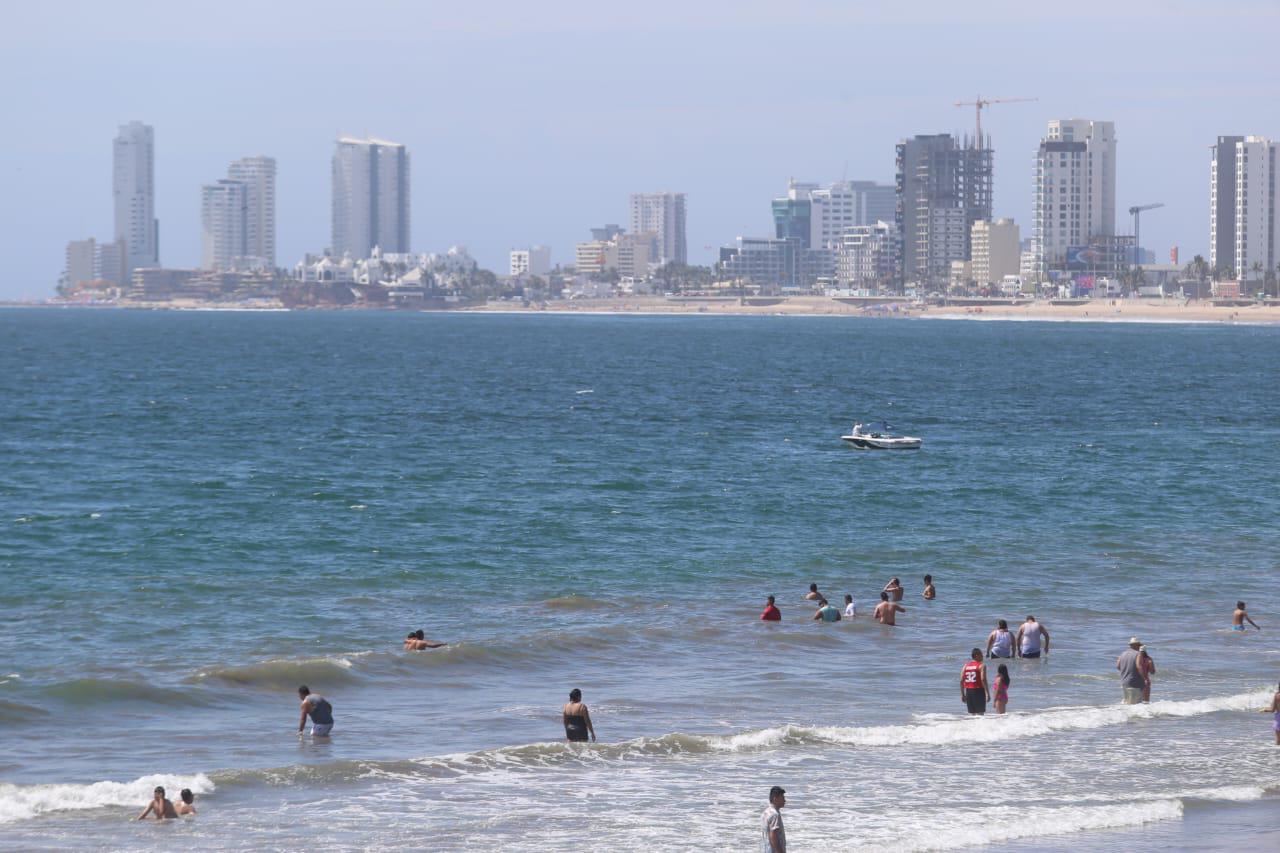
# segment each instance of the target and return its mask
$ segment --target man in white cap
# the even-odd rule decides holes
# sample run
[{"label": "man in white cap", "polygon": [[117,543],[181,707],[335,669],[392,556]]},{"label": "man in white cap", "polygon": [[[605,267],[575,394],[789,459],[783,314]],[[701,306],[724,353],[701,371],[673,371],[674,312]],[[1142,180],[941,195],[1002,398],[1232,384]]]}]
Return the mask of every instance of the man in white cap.
[{"label": "man in white cap", "polygon": [[1146,685],[1146,677],[1142,672],[1139,663],[1141,642],[1136,636],[1130,638],[1129,648],[1120,655],[1116,664],[1116,668],[1119,672],[1123,691],[1123,704],[1138,704],[1142,702],[1143,696],[1143,689]]}]

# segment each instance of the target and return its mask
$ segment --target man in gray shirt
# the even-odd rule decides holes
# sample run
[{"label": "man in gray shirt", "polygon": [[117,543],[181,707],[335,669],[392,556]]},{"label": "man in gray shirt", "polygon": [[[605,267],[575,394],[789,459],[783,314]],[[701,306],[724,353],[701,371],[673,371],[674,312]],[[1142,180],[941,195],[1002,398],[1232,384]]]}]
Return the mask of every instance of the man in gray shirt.
[{"label": "man in gray shirt", "polygon": [[762,817],[762,853],[786,853],[785,831],[780,810],[785,806],[785,790],[778,786],[773,786],[770,791],[769,798],[769,805],[764,811]]},{"label": "man in gray shirt", "polygon": [[1142,702],[1143,689],[1146,679],[1138,665],[1141,643],[1137,637],[1131,637],[1128,649],[1119,656],[1115,667],[1119,672],[1124,695],[1123,704],[1138,704]]}]

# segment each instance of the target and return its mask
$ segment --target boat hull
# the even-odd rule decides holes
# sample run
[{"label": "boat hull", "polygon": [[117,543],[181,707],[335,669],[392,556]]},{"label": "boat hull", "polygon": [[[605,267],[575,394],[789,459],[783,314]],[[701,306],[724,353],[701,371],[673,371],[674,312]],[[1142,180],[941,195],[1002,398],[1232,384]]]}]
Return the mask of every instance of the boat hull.
[{"label": "boat hull", "polygon": [[909,437],[881,439],[868,436],[845,435],[840,438],[855,448],[866,450],[917,450],[922,446],[922,439]]}]

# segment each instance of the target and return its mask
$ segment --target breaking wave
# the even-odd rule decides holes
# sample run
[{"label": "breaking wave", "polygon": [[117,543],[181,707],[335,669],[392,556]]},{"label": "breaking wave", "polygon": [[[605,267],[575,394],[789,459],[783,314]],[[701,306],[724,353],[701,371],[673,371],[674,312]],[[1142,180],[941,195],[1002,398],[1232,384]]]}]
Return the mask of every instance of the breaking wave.
[{"label": "breaking wave", "polygon": [[356,681],[359,677],[352,671],[353,663],[348,657],[328,657],[313,659],[291,660],[270,660],[253,664],[213,668],[201,671],[192,679],[196,681],[216,680],[242,686],[286,690],[292,690],[303,684],[317,683],[324,685]]},{"label": "breaking wave", "polygon": [[101,781],[90,784],[48,784],[20,785],[0,783],[0,824],[32,818],[44,813],[127,806],[141,811],[151,799],[155,786],[163,786],[172,800],[182,788],[188,788],[198,795],[214,791],[215,785],[207,775],[182,776],[156,773],[129,782]]}]

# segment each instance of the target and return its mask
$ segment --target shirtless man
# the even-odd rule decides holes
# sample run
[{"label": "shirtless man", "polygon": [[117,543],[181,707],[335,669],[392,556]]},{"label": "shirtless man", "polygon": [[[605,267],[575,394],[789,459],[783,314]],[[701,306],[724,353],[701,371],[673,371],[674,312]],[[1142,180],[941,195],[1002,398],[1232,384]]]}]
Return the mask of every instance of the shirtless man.
[{"label": "shirtless man", "polygon": [[923,579],[925,584],[923,590],[922,597],[927,600],[934,600],[936,597],[936,589],[931,574],[926,574]]},{"label": "shirtless man", "polygon": [[816,601],[825,598],[818,590],[817,583],[811,583],[809,587],[809,592],[804,597],[805,600],[812,600]]},{"label": "shirtless man", "polygon": [[1233,616],[1232,630],[1237,631],[1245,631],[1244,622],[1246,621],[1256,629],[1260,631],[1260,627],[1247,615],[1245,602],[1238,600]]},{"label": "shirtless man", "polygon": [[902,600],[905,591],[900,582],[899,578],[895,577],[884,587],[884,592],[888,593],[892,601],[896,602]]},{"label": "shirtless man", "polygon": [[194,797],[192,790],[183,788],[180,793],[180,802],[176,805],[175,810],[178,815],[196,815],[196,810],[193,803]]},{"label": "shirtless man", "polygon": [[1025,622],[1020,626],[1017,635],[1017,649],[1019,657],[1030,659],[1040,658],[1042,654],[1048,655],[1050,643],[1050,637],[1049,633],[1042,624],[1038,623],[1033,615],[1028,615]]},{"label": "shirtless man", "polygon": [[882,624],[893,626],[896,625],[896,613],[901,612],[906,612],[906,608],[896,603],[889,600],[889,593],[882,591],[880,595],[881,603],[875,608],[874,615],[876,620]]},{"label": "shirtless man", "polygon": [[153,799],[136,820],[143,820],[153,813],[158,820],[176,819],[178,815],[171,801],[166,798],[165,789],[161,786],[157,786],[153,793]]},{"label": "shirtless man", "polygon": [[404,649],[418,651],[443,647],[447,645],[446,643],[437,643],[432,641],[426,640],[422,628],[414,632],[410,632],[404,642]]}]

